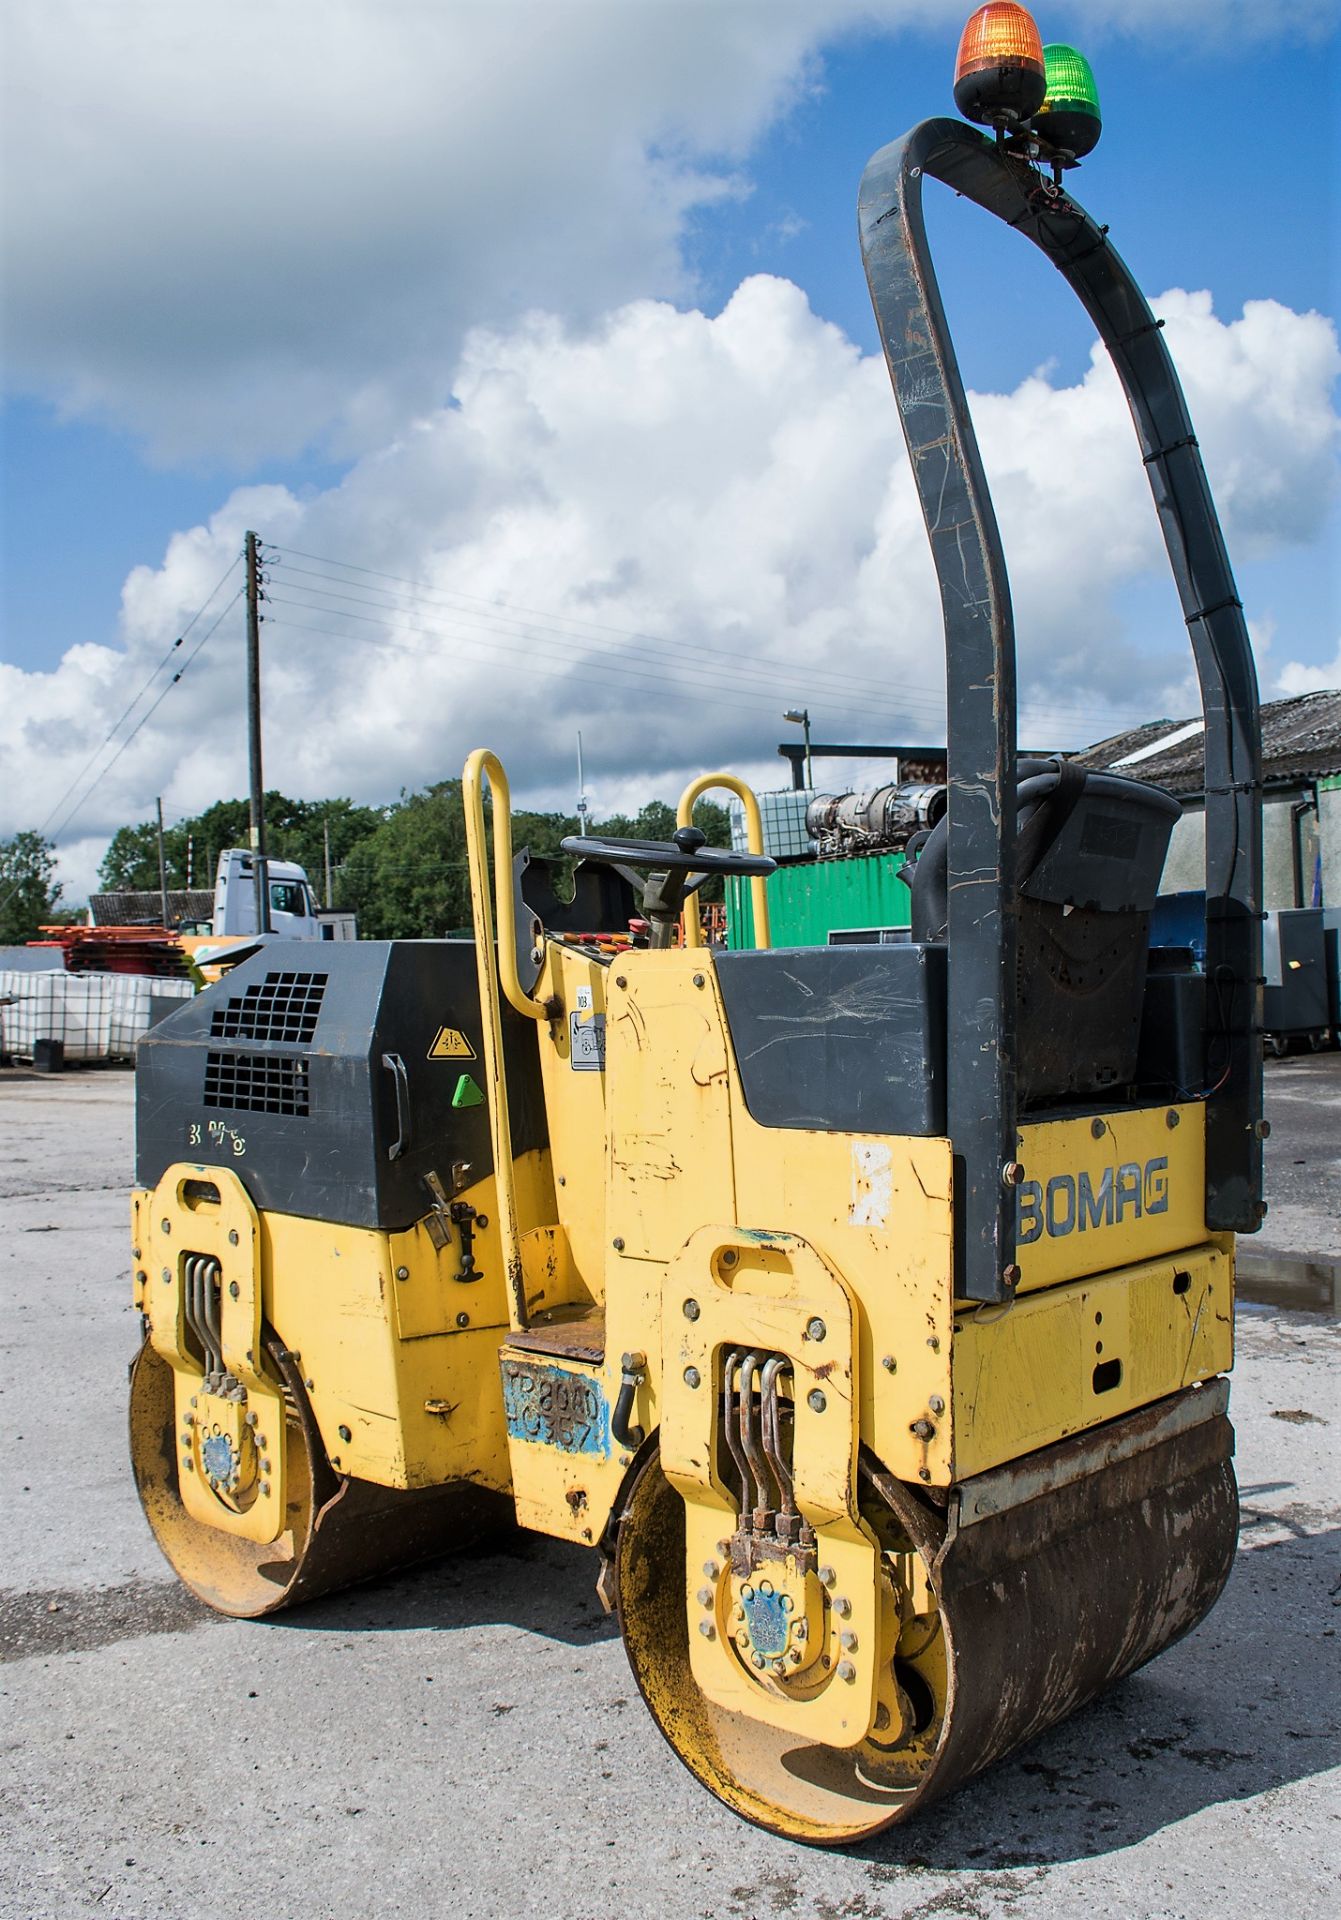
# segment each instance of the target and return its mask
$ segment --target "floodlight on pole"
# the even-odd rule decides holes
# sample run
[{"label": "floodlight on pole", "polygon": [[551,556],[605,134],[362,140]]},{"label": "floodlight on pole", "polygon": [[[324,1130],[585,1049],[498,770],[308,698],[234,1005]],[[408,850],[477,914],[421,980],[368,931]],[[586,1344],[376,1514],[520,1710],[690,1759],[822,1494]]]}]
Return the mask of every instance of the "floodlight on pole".
[{"label": "floodlight on pole", "polygon": [[803,726],[806,788],[813,791],[813,781],[811,763],[810,732],[810,716],[807,708],[793,708],[784,711],[783,717],[786,721]]}]

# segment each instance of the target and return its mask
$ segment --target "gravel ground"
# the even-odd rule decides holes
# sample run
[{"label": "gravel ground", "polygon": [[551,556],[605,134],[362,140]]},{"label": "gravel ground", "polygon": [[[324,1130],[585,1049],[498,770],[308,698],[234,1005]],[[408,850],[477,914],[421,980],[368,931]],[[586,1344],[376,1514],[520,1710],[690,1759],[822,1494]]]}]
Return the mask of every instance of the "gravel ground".
[{"label": "gravel ground", "polygon": [[1269,1210],[1262,1232],[1243,1244],[1256,1253],[1289,1253],[1312,1259],[1341,1260],[1341,1050],[1313,1056],[1295,1055],[1265,1063],[1266,1109],[1273,1127],[1266,1154],[1266,1194]]},{"label": "gravel ground", "polygon": [[[3,1532],[0,1909],[3,1920],[267,1913],[298,1920],[394,1915],[510,1916],[543,1907],[570,1920],[813,1917],[856,1920],[1123,1915],[1133,1920],[1287,1912],[1295,1920],[1336,1912],[1341,1832],[1340,1495],[1334,1459],[1341,1418],[1341,1326],[1257,1306],[1241,1310],[1233,1402],[1244,1510],[1241,1554],[1225,1597],[1202,1628],[1135,1677],[902,1832],[842,1855],[809,1851],[744,1826],[696,1786],[661,1742],[636,1695],[616,1636],[594,1600],[592,1557],[531,1536],[318,1603],[271,1624],[228,1622],[208,1613],[173,1584],[140,1516],[125,1463],[123,1370],[137,1339],[125,1274],[131,1077],[107,1071],[49,1081],[0,1076],[0,1244],[6,1356],[0,1379]],[[1295,1089],[1304,1172],[1274,1111],[1272,1232],[1295,1224],[1308,1251],[1338,1224],[1317,1118],[1329,1100],[1341,1126],[1341,1076],[1328,1061],[1273,1065],[1268,1086],[1323,1066],[1333,1077]]]}]

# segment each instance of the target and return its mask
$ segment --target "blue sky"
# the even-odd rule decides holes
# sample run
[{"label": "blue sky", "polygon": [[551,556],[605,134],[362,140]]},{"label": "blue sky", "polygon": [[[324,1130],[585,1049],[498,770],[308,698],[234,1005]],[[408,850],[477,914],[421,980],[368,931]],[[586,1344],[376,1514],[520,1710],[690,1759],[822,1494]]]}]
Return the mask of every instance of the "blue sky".
[{"label": "blue sky", "polygon": [[[7,265],[11,382],[3,413],[3,660],[46,674],[80,641],[136,654],[120,595],[134,568],[160,572],[173,534],[210,521],[239,486],[282,486],[301,503],[348,491],[425,406],[445,400],[470,328],[513,329],[533,302],[579,333],[642,292],[718,317],[751,274],[785,277],[866,355],[877,349],[855,238],[855,186],[867,154],[923,114],[948,112],[959,9],[917,0],[912,25],[825,33],[826,9],[793,6],[774,67],[750,40],[784,17],[742,0],[720,57],[749,104],[692,98],[713,76],[692,43],[693,5],[669,12],[664,45],[686,64],[660,97],[635,68],[638,48],[575,7],[550,10],[578,22],[611,70],[585,109],[566,101],[556,72],[552,122],[527,120],[543,181],[549,157],[588,138],[578,112],[596,120],[589,170],[553,213],[559,237],[593,249],[586,277],[548,262],[531,279],[524,256],[498,264],[477,234],[461,240],[450,291],[401,281],[433,235],[437,208],[486,195],[507,164],[482,161],[477,181],[439,155],[424,162],[442,173],[394,236],[376,207],[362,233],[346,187],[285,209],[280,156],[263,178],[253,279],[235,250],[226,105],[175,121],[127,169],[121,205],[138,238],[160,221],[165,255],[180,245],[183,267],[155,293],[153,252],[138,295],[117,280],[118,235],[103,249],[96,205],[80,214],[81,176],[46,184],[47,259],[31,225],[11,241]],[[1334,8],[1304,0],[1254,8],[1196,0],[1170,32],[1149,0],[1121,9],[1092,3],[1036,9],[1044,38],[1069,38],[1091,54],[1104,104],[1105,138],[1072,185],[1113,236],[1148,291],[1210,289],[1218,322],[1233,323],[1247,301],[1336,315],[1337,22]],[[983,217],[939,195],[928,201],[945,296],[969,386],[1007,396],[1038,367],[1059,390],[1082,382],[1091,350],[1086,319],[1044,263]],[[1249,611],[1273,637],[1272,662],[1329,663],[1337,650],[1336,505],[1325,524],[1300,511],[1298,535],[1246,536],[1234,558]],[[1141,566],[1111,584],[1113,608],[1136,656],[1178,618],[1160,569]],[[172,164],[168,140],[200,143],[205,194],[197,300],[179,283],[192,272],[190,213],[144,177]],[[371,303],[319,380],[321,302],[340,304],[346,248],[348,281]],[[306,36],[316,60],[323,15],[297,4],[274,60],[302,84]],[[638,188],[586,206],[581,181],[612,177],[636,145]],[[599,120],[620,88],[649,96],[611,127],[604,159]],[[9,47],[37,70],[50,56],[36,27]],[[58,285],[45,308],[22,291],[44,268]],[[310,261],[285,284],[285,249],[310,240]],[[1245,42],[1234,29],[1246,16],[1284,29]],[[463,34],[485,31],[473,9],[445,7]],[[217,381],[221,400],[195,417],[195,397]],[[393,6],[383,14],[391,41],[410,12]],[[251,340],[247,329],[262,304],[274,324]],[[380,312],[395,316],[379,367]],[[472,297],[471,246],[485,263]],[[194,70],[209,87],[209,46]],[[534,15],[520,3],[492,21]],[[867,10],[897,15],[897,0]]]}]

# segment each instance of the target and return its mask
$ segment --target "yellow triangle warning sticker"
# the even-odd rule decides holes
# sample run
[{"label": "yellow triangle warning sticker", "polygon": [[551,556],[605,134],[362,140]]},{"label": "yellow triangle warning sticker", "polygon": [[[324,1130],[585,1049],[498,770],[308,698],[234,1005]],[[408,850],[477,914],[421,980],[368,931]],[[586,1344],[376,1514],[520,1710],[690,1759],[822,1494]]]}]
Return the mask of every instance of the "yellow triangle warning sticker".
[{"label": "yellow triangle warning sticker", "polygon": [[444,1026],[439,1028],[428,1053],[428,1059],[475,1059],[474,1049],[460,1030]]}]

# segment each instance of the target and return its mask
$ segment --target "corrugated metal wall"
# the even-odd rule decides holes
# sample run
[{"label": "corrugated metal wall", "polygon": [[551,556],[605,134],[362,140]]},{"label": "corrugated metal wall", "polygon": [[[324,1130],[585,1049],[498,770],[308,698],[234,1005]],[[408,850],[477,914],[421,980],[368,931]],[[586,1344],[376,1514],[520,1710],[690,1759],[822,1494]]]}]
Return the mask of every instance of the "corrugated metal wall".
[{"label": "corrugated metal wall", "polygon": [[[897,876],[904,862],[902,853],[782,865],[767,881],[773,947],[826,945],[831,930],[908,926],[909,922],[909,889]],[[755,942],[748,880],[728,876],[726,883],[728,947],[749,949]]]}]

